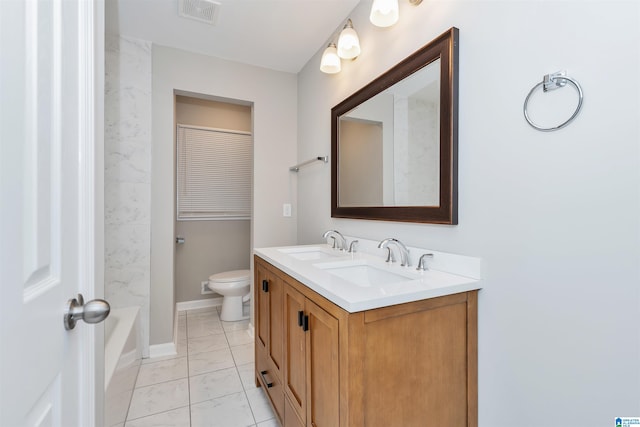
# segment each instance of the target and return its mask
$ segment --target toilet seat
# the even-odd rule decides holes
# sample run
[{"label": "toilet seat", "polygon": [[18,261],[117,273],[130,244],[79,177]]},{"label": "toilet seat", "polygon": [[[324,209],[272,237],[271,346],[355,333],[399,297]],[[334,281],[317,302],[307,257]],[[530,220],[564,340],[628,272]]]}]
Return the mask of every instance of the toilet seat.
[{"label": "toilet seat", "polygon": [[209,277],[209,281],[215,283],[219,283],[221,284],[233,282],[240,282],[237,284],[245,285],[250,283],[250,270],[235,270],[214,274]]}]

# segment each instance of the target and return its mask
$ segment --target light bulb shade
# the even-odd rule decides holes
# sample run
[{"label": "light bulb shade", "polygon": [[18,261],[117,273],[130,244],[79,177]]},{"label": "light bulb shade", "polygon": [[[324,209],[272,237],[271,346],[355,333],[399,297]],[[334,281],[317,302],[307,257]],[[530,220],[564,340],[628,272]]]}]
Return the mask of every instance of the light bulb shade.
[{"label": "light bulb shade", "polygon": [[349,20],[340,34],[337,47],[337,52],[339,57],[345,59],[353,59],[357,57],[361,52],[359,40],[358,36],[352,25],[351,20]]},{"label": "light bulb shade", "polygon": [[340,59],[337,53],[337,49],[335,43],[330,43],[323,53],[321,61],[320,70],[325,73],[334,74],[340,72],[341,68],[341,64]]},{"label": "light bulb shade", "polygon": [[393,25],[397,22],[399,17],[398,6],[398,0],[374,0],[373,3],[370,15],[370,20],[372,24],[381,27],[388,27]]}]

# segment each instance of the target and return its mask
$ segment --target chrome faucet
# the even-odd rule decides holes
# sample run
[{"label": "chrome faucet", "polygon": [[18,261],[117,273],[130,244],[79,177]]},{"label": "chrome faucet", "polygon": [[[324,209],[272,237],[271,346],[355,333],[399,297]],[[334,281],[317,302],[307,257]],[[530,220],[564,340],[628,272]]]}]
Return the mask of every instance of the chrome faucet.
[{"label": "chrome faucet", "polygon": [[323,234],[323,238],[328,239],[326,238],[330,237],[334,239],[334,243],[333,247],[334,249],[336,248],[342,251],[346,250],[346,240],[342,234],[336,230],[328,230]]},{"label": "chrome faucet", "polygon": [[349,246],[348,252],[351,253],[355,253],[358,246],[359,242],[358,240],[352,240]]},{"label": "chrome faucet", "polygon": [[418,265],[416,269],[416,270],[423,271],[429,270],[428,269],[426,265],[426,258],[432,258],[435,256],[431,253],[426,253],[422,255],[421,255],[419,259]]},{"label": "chrome faucet", "polygon": [[396,261],[391,248],[390,247],[386,247],[387,254],[385,262],[389,263],[390,262],[392,263]]},{"label": "chrome faucet", "polygon": [[[378,248],[388,248],[388,245],[393,244],[398,248],[400,256],[401,266],[410,266],[409,254],[409,250],[407,248],[403,243],[398,240],[394,238],[388,238],[383,240],[378,244]],[[392,260],[394,258],[391,256],[387,258],[389,262],[389,258]],[[389,248],[389,254],[391,251]]]}]

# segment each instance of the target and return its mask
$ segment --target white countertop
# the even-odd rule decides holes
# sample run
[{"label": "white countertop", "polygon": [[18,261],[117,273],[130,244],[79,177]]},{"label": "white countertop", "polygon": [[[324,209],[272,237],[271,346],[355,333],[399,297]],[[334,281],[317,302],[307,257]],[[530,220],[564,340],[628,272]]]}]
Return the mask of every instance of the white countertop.
[{"label": "white countertop", "polygon": [[[256,254],[319,294],[351,313],[463,292],[480,289],[481,285],[480,279],[437,270],[417,271],[414,262],[412,267],[402,267],[397,263],[391,264],[385,263],[383,257],[363,252],[352,254],[332,249],[326,244],[283,247],[260,248],[253,250]],[[398,280],[392,279],[381,284],[356,284],[352,281],[343,279],[335,274],[337,268],[344,266],[366,265],[379,270],[381,274],[390,273],[391,277],[404,276]],[[450,259],[457,255],[446,254]],[[297,259],[305,258],[307,253],[311,259]],[[438,252],[434,258],[440,257]]]}]

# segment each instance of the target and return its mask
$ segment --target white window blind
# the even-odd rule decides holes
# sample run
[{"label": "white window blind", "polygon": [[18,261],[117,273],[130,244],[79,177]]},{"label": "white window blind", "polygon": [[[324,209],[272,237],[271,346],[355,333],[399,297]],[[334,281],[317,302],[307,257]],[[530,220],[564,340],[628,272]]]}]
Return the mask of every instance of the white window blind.
[{"label": "white window blind", "polygon": [[250,219],[251,209],[252,153],[252,136],[248,133],[181,125],[177,125],[177,215],[179,220],[200,219]]}]

